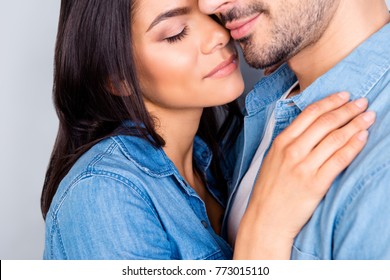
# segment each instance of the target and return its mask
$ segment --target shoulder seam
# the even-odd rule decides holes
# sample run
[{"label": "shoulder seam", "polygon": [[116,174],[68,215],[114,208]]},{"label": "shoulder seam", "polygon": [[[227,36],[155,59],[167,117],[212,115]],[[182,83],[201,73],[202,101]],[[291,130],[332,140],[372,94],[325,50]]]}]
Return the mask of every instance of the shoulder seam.
[{"label": "shoulder seam", "polygon": [[53,220],[56,220],[57,215],[69,192],[71,190],[81,181],[90,178],[94,176],[110,178],[111,179],[120,182],[121,184],[135,193],[146,203],[152,212],[155,217],[159,220],[159,218],[152,204],[149,200],[144,192],[131,181],[127,178],[115,173],[107,171],[90,170],[82,173],[71,183],[61,197],[60,200],[53,210],[52,215],[51,214]]},{"label": "shoulder seam", "polygon": [[373,74],[368,77],[370,83],[367,83],[367,89],[363,89],[364,92],[366,97],[375,87],[382,79],[390,69],[390,65],[386,65],[388,66],[384,66],[383,69],[381,67],[381,71],[376,72],[374,73],[378,73],[375,75]]},{"label": "shoulder seam", "polygon": [[[86,169],[88,171],[93,171],[96,164],[104,158],[104,156],[109,155],[110,155],[114,152],[112,151],[119,145],[114,141],[102,152],[97,154],[91,161],[88,165]],[[111,138],[107,138],[112,140],[114,140]]]},{"label": "shoulder seam", "polygon": [[123,155],[138,168],[149,175],[155,177],[159,178],[164,177],[171,175],[175,173],[175,168],[172,164],[170,160],[163,152],[159,151],[158,151],[164,160],[164,166],[166,166],[166,168],[161,171],[158,172],[154,171],[143,165],[133,157],[131,156],[126,148],[126,146],[123,142],[121,138],[118,136],[114,136],[110,138],[116,143],[117,143],[118,148]]},{"label": "shoulder seam", "polygon": [[390,161],[387,161],[382,165],[378,167],[368,176],[362,179],[350,193],[346,200],[345,206],[343,208],[337,216],[335,220],[335,225],[334,232],[336,232],[341,221],[344,217],[349,208],[352,204],[355,199],[356,199],[369,181],[375,176],[379,173],[388,168],[390,168]]}]

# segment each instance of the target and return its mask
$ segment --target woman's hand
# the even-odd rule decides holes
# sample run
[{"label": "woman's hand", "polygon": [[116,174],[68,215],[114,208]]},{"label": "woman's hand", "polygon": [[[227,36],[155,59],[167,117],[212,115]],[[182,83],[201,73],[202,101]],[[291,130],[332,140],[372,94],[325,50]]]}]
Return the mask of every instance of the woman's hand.
[{"label": "woman's hand", "polygon": [[375,112],[364,112],[367,108],[368,104],[366,99],[360,99],[347,103],[349,99],[349,93],[339,93],[328,97],[307,107],[294,122],[277,137],[264,160],[246,212],[241,222],[235,245],[234,258],[249,259],[289,259],[294,238],[309,219],[335,179],[352,161],[362,149],[366,143],[368,134],[367,129],[375,122]]}]

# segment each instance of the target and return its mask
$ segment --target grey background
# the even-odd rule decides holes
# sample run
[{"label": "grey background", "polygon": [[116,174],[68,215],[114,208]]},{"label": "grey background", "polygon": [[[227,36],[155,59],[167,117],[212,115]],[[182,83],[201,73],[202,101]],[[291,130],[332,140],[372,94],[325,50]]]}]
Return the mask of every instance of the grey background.
[{"label": "grey background", "polygon": [[[0,189],[0,259],[41,259],[44,241],[44,224],[41,216],[39,202],[42,184],[49,157],[55,138],[58,122],[51,102],[52,71],[54,47],[60,0],[0,0],[0,150],[0,176],[1,180]],[[250,70],[246,65],[243,70],[248,90],[261,75],[259,71]],[[386,3],[390,6],[390,0]]]}]

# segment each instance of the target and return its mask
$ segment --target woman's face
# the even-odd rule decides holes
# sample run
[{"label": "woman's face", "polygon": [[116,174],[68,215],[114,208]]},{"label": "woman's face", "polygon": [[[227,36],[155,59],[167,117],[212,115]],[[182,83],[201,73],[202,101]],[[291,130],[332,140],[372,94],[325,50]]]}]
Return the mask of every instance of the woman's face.
[{"label": "woman's face", "polygon": [[138,75],[146,104],[173,109],[200,108],[225,104],[235,99],[242,93],[244,86],[238,63],[237,53],[228,33],[225,29],[211,18],[198,10],[197,0],[136,0],[133,12],[132,32]]}]

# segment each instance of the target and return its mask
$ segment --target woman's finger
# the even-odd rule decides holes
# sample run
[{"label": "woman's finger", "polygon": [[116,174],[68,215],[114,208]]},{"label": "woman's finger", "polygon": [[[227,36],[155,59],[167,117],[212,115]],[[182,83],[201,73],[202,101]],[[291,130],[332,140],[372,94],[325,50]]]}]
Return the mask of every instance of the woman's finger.
[{"label": "woman's finger", "polygon": [[368,102],[366,98],[363,98],[350,102],[343,106],[335,110],[329,112],[322,115],[318,118],[303,132],[301,136],[297,137],[291,144],[295,150],[299,151],[300,156],[302,159],[308,155],[328,134],[337,129],[345,125],[359,114],[366,110],[368,106]]},{"label": "woman's finger", "polygon": [[288,139],[294,139],[299,136],[318,118],[324,114],[340,107],[345,104],[349,101],[349,93],[345,92],[340,92],[342,93],[333,94],[308,106],[280,135]]},{"label": "woman's finger", "polygon": [[[331,133],[322,141],[314,149],[305,159],[307,166],[314,169],[318,169],[328,160],[340,149],[345,146],[352,137],[357,133],[364,130],[368,129],[375,121],[376,116],[375,112],[370,111],[362,114],[357,117],[343,127]],[[340,173],[343,170],[339,170]]]},{"label": "woman's finger", "polygon": [[341,171],[345,169],[356,157],[363,148],[367,142],[368,136],[368,131],[364,130],[359,132],[352,137],[344,147],[340,149],[328,160],[322,165],[317,173],[317,181],[322,182],[320,186],[327,187],[321,191],[325,194],[328,189],[328,186],[330,186],[335,178],[339,175]]}]

